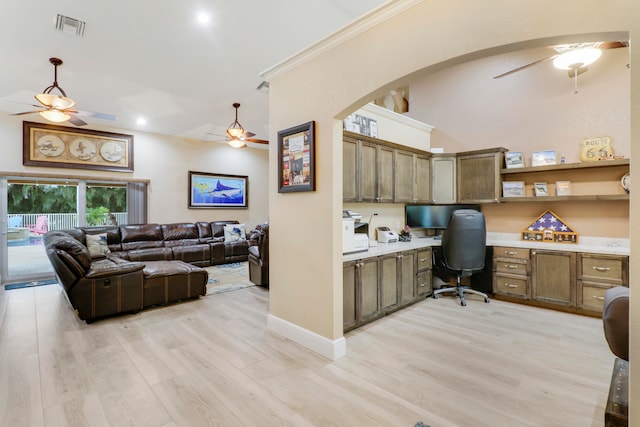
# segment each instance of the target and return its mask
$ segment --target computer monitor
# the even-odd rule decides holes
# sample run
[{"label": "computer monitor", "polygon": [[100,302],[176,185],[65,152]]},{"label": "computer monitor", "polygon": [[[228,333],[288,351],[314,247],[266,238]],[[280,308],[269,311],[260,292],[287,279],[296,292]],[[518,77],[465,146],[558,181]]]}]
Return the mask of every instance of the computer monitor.
[{"label": "computer monitor", "polygon": [[455,210],[462,209],[474,209],[480,211],[480,205],[406,205],[406,225],[412,228],[419,228],[439,230],[447,228],[451,215]]}]

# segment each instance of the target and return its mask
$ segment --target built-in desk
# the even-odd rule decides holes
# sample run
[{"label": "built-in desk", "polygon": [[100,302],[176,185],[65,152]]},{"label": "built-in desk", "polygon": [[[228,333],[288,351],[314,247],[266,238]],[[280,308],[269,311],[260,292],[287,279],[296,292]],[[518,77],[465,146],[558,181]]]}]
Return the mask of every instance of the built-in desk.
[{"label": "built-in desk", "polygon": [[[580,237],[577,244],[546,243],[520,240],[518,233],[489,233],[487,235],[487,245],[494,248],[493,263],[489,267],[493,273],[492,280],[493,296],[498,299],[595,316],[600,316],[605,289],[618,285],[628,286],[628,267],[629,239]],[[350,330],[432,295],[432,247],[441,246],[441,240],[432,237],[420,238],[413,237],[410,242],[378,243],[367,251],[343,255],[343,273],[344,331]]]}]

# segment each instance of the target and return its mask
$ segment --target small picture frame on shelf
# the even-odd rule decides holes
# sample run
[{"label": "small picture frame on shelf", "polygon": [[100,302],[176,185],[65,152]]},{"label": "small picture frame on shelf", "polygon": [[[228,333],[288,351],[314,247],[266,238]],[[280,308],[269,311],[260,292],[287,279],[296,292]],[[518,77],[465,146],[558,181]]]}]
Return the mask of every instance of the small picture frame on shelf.
[{"label": "small picture frame on shelf", "polygon": [[556,195],[559,196],[566,196],[571,195],[571,182],[569,181],[556,181]]},{"label": "small picture frame on shelf", "polygon": [[521,168],[525,166],[524,161],[524,157],[522,152],[510,151],[505,153],[505,165],[507,169],[517,168]]},{"label": "small picture frame on shelf", "polygon": [[524,181],[503,181],[502,186],[503,184],[503,197],[524,197],[525,193],[525,185]]},{"label": "small picture frame on shelf", "polygon": [[531,166],[541,166],[556,165],[556,150],[546,150],[544,151],[536,151],[532,153],[532,161]]},{"label": "small picture frame on shelf", "polygon": [[541,197],[548,196],[548,190],[547,183],[545,182],[535,182],[534,185],[535,196],[537,197]]}]

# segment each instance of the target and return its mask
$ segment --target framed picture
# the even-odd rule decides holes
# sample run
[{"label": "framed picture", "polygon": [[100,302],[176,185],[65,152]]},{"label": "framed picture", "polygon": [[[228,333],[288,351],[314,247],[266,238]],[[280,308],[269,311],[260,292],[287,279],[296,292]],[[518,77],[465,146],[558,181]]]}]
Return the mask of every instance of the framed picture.
[{"label": "framed picture", "polygon": [[522,152],[509,151],[505,153],[505,165],[507,169],[516,168],[520,168],[524,167],[524,157]]},{"label": "framed picture", "polygon": [[559,196],[564,196],[571,195],[571,182],[569,181],[556,181],[556,195]]},{"label": "framed picture", "polygon": [[503,197],[524,197],[525,193],[525,185],[524,181],[503,181]]},{"label": "framed picture", "polygon": [[537,151],[532,153],[532,166],[543,166],[552,165],[556,164],[556,150],[547,150],[545,151]]},{"label": "framed picture", "polygon": [[34,166],[85,169],[103,170],[125,172],[133,172],[133,136],[124,134],[66,127],[57,125],[45,124],[23,121],[23,166]]},{"label": "framed picture", "polygon": [[284,130],[278,132],[278,193],[292,192],[315,191],[315,122],[313,121]]},{"label": "framed picture", "polygon": [[535,196],[538,197],[544,196],[548,196],[548,190],[547,183],[545,182],[535,182],[534,185]]},{"label": "framed picture", "polygon": [[248,176],[217,174],[189,171],[189,208],[248,208]]}]

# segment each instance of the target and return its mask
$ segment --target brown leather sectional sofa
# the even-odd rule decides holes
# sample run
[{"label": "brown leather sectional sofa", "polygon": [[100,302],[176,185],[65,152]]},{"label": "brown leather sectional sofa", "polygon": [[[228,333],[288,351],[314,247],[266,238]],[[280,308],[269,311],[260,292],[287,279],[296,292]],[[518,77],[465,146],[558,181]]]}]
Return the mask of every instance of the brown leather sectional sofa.
[{"label": "brown leather sectional sofa", "polygon": [[[45,250],[53,266],[56,276],[66,292],[67,297],[80,319],[90,322],[98,318],[126,312],[135,312],[147,307],[206,295],[208,272],[199,267],[247,260],[250,240],[224,241],[224,226],[228,224],[239,224],[236,220],[211,222],[84,227],[48,232],[44,237]],[[106,235],[106,241],[109,252],[104,256],[92,257],[87,246],[87,235]]]}]

